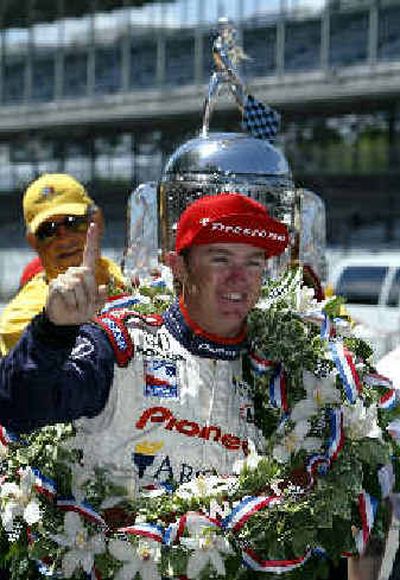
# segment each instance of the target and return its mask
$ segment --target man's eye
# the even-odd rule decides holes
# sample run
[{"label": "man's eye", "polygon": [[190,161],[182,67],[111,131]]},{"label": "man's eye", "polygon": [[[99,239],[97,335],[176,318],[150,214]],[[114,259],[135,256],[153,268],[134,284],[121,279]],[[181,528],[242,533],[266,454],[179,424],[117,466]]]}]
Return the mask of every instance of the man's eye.
[{"label": "man's eye", "polygon": [[224,256],[213,256],[212,258],[212,262],[215,263],[228,263],[228,258]]},{"label": "man's eye", "polygon": [[248,264],[249,266],[254,267],[261,269],[264,267],[264,262],[260,260],[250,260]]}]

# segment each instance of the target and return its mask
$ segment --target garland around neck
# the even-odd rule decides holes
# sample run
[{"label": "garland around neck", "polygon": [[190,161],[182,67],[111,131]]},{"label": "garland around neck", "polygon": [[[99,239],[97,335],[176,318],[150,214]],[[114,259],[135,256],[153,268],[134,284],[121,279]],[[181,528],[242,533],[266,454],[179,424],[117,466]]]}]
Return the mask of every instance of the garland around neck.
[{"label": "garland around neck", "polygon": [[[371,362],[371,349],[360,339],[353,337],[348,319],[341,317],[341,301],[336,298],[317,304],[307,288],[300,288],[300,273],[290,273],[264,287],[262,303],[248,317],[248,339],[253,349],[247,360],[247,381],[253,388],[257,422],[263,433],[265,442],[262,455],[257,455],[254,446],[229,477],[206,476],[178,485],[173,481],[151,486],[142,497],[134,498],[127,489],[123,504],[118,503],[122,491],[111,484],[107,471],[87,472],[80,463],[75,430],[72,424],[41,429],[23,440],[0,428],[3,474],[0,486],[1,547],[0,562],[7,561],[14,579],[43,576],[85,578],[137,578],[157,580],[168,577],[208,579],[217,575],[232,580],[249,580],[258,577],[316,580],[327,576],[328,561],[364,553],[371,537],[383,542],[388,518],[388,499],[397,498],[398,483],[395,477],[399,454],[400,412],[397,393],[389,380],[376,373]],[[164,315],[167,328],[193,352],[200,355],[202,342],[217,350],[206,355],[229,360],[239,355],[244,343],[226,345],[197,334],[187,324],[176,300]],[[164,290],[140,289],[135,310],[164,310],[171,297]]]}]

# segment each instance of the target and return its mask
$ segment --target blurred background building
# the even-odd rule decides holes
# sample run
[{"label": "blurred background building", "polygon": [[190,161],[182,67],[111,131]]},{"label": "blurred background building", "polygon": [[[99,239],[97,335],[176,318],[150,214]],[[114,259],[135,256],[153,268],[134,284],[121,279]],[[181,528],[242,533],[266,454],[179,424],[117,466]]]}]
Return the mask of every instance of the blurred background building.
[{"label": "blurred background building", "polygon": [[[400,0],[181,0],[157,2],[134,0],[0,0],[0,302],[6,300],[15,289],[20,272],[30,256],[24,240],[21,211],[21,195],[27,184],[41,172],[68,171],[86,184],[108,218],[105,240],[106,253],[116,258],[121,254],[125,239],[126,198],[137,183],[158,179],[163,163],[176,146],[200,129],[203,100],[211,68],[211,39],[218,17],[225,15],[235,20],[245,53],[249,56],[241,70],[251,92],[283,113],[283,127],[279,142],[290,160],[297,185],[317,191],[327,204],[328,242],[332,248],[396,248],[400,246],[400,105]],[[213,118],[212,129],[236,130],[240,125],[236,106],[228,99],[222,102]]]}]

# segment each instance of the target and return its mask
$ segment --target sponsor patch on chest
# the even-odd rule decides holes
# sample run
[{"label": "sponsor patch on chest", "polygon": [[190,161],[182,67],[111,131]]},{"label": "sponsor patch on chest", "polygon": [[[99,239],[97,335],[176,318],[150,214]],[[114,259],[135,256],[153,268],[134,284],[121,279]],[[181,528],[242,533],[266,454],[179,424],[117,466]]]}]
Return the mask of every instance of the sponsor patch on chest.
[{"label": "sponsor patch on chest", "polygon": [[174,361],[163,359],[153,358],[144,361],[145,384],[145,396],[164,398],[178,398],[177,365]]}]

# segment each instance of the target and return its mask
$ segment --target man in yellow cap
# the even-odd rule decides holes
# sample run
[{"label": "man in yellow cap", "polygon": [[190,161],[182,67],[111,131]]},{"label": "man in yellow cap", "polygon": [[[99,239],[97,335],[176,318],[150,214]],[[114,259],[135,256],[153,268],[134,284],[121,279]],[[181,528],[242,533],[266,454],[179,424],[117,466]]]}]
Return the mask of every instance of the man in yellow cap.
[{"label": "man in yellow cap", "polygon": [[[16,344],[26,326],[35,315],[41,312],[45,305],[48,292],[48,283],[71,266],[81,265],[87,230],[90,222],[96,222],[101,232],[103,225],[102,214],[83,186],[74,178],[67,174],[44,174],[30,184],[23,197],[23,209],[27,241],[37,253],[43,265],[44,271],[37,274],[23,287],[5,308],[0,319],[0,351],[3,356]],[[115,263],[99,254],[96,261],[96,283],[108,286],[109,293],[119,294],[125,290],[125,282],[120,269]]]}]

